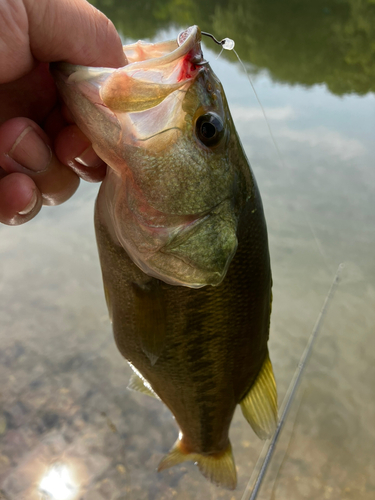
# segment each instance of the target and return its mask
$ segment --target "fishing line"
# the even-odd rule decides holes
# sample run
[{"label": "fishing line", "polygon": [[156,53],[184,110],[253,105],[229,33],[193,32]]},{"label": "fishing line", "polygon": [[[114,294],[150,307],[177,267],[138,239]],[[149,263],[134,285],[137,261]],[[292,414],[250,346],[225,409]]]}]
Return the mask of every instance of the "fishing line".
[{"label": "fishing line", "polygon": [[[264,108],[261,102],[251,79],[244,64],[235,49],[235,42],[229,38],[225,38],[219,41],[212,34],[202,31],[201,34],[210,38],[217,44],[221,46],[221,50],[216,59],[219,58],[224,50],[230,50],[234,52],[250,84],[260,107],[268,129],[272,141],[278,156],[280,163],[284,170],[290,178],[290,173],[284,161],[276,140],[273,133]],[[301,210],[303,215],[312,235],[319,253],[322,257],[327,268],[330,273],[332,271],[328,263],[326,256],[309,219],[305,210]]]},{"label": "fishing line", "polygon": [[[339,264],[336,273],[321,310],[314,327],[310,335],[297,367],[290,383],[282,404],[280,408],[280,418],[274,434],[271,440],[266,442],[260,455],[241,500],[255,500],[260,490],[261,485],[264,478],[272,457],[281,432],[283,428],[292,403],[293,402],[305,368],[312,351],[313,346],[320,331],[330,303],[338,286],[343,264]],[[270,135],[280,162],[285,171],[288,172],[284,161],[266,115],[265,111],[245,66],[234,48],[235,44],[234,41],[228,38],[219,41],[212,35],[203,31],[202,34],[209,37],[222,47],[219,58],[223,50],[233,50],[247,77],[261,109]],[[302,212],[309,227],[318,249],[328,269],[330,270],[329,266],[318,239],[314,231],[305,211]]]},{"label": "fishing line", "polygon": [[219,59],[224,49],[222,47],[221,50],[217,57],[216,56],[216,60]]},{"label": "fishing line", "polygon": [[217,40],[211,33],[201,32],[201,34],[209,37],[214,40],[214,42],[220,45],[222,49],[218,57],[220,56],[223,50],[229,50],[233,51],[242,67],[249,82],[256,97],[258,103],[262,111],[263,116],[267,125],[269,132],[275,148],[278,154],[280,162],[284,168],[286,168],[276,141],[273,134],[268,120],[265,111],[256,91],[256,90],[244,64],[240,58],[238,54],[234,48],[236,43],[230,38],[225,38],[220,41]]},{"label": "fishing line", "polygon": [[270,442],[266,442],[261,453],[241,500],[255,500],[260,490],[261,485],[274,452],[276,445],[290,408],[301,380],[302,375],[312,351],[313,346],[322,327],[323,321],[338,285],[340,281],[340,277],[344,264],[340,263],[338,267],[334,278],[314,327],[311,333],[289,386],[280,409],[281,414],[278,425]]}]

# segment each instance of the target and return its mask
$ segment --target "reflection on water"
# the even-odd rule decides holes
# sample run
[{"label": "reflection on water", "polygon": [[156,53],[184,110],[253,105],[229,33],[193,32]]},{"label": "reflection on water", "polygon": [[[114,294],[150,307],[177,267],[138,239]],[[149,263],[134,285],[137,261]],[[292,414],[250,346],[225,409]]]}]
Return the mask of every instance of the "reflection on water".
[{"label": "reflection on water", "polygon": [[79,493],[79,488],[72,479],[70,470],[68,466],[64,464],[55,464],[50,467],[40,482],[39,489],[42,495],[44,495],[52,500],[73,500],[77,498]]},{"label": "reflection on water", "polygon": [[[223,57],[216,61],[215,47],[206,42],[205,54],[222,81],[244,146],[254,169],[263,199],[268,223],[274,279],[274,298],[270,348],[281,401],[322,305],[339,262],[345,261],[342,281],[324,323],[294,409],[259,498],[373,500],[375,493],[375,386],[375,335],[374,198],[375,172],[373,168],[375,119],[373,94],[338,97],[327,91],[327,85],[336,92],[371,91],[373,66],[366,64],[374,45],[364,43],[362,52],[359,31],[364,41],[374,28],[372,4],[361,2],[313,2],[305,10],[294,2],[242,2],[145,1],[141,10],[134,2],[107,3],[106,10],[128,38],[165,37],[157,31],[167,29],[172,37],[181,30],[170,21],[186,25],[196,22],[219,37],[234,37],[241,57],[258,65],[253,67],[255,84],[283,157],[283,164],[274,149],[258,105],[240,68]],[[235,492],[220,490],[206,482],[191,463],[157,474],[155,468],[176,438],[178,430],[169,412],[160,402],[126,390],[130,371],[115,347],[105,305],[92,222],[96,186],[84,185],[70,202],[60,207],[45,208],[37,219],[19,228],[0,227],[0,497],[9,500],[38,500],[76,493],[84,500],[241,499],[263,445],[237,411],[230,431],[238,470],[239,486]],[[228,23],[219,26],[219,12]]]},{"label": "reflection on water", "polygon": [[[244,61],[252,64],[254,72],[267,68],[275,81],[293,84],[311,85],[325,83],[332,92],[339,95],[354,92],[362,94],[375,90],[375,67],[373,63],[375,55],[375,4],[366,0],[316,0],[312,2],[268,0],[178,0],[143,0],[141,4],[137,2],[124,2],[117,0],[92,0],[93,4],[108,15],[125,36],[134,39],[154,38],[158,30],[165,29],[172,25],[187,26],[197,23],[203,29],[216,35],[218,39],[229,37],[235,39],[237,49]],[[229,58],[235,60],[232,54],[223,54]]]},{"label": "reflection on water", "polygon": [[357,275],[353,265],[343,271],[343,278],[329,311],[320,337],[317,343],[292,414],[293,421],[281,439],[275,457],[258,498],[262,500],[292,498],[362,499],[371,500],[375,493],[375,458],[374,454],[375,432],[373,424],[374,418],[374,349],[375,299],[374,288],[369,293],[369,285]]}]

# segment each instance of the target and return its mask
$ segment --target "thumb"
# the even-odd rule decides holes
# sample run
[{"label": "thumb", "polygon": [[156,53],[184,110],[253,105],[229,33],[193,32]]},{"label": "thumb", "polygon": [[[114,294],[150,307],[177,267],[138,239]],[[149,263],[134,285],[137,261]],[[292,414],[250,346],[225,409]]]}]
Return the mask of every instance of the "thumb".
[{"label": "thumb", "polygon": [[12,81],[31,71],[36,61],[49,62],[62,60],[75,64],[80,64],[88,66],[100,66],[117,67],[125,65],[127,61],[122,49],[121,40],[112,22],[102,13],[85,0],[5,0],[0,3],[0,13],[4,20],[0,36],[0,82]]}]

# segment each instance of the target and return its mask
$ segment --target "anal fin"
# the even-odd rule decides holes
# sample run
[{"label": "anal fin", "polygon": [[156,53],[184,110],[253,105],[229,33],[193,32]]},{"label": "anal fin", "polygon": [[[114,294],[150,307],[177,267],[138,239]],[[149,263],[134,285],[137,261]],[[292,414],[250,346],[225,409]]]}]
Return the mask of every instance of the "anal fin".
[{"label": "anal fin", "polygon": [[276,429],[278,417],[277,406],[277,391],[271,362],[267,351],[266,358],[254,383],[245,397],[241,400],[240,404],[243,414],[257,435],[262,439],[266,439],[271,437]]},{"label": "anal fin", "polygon": [[163,458],[158,467],[159,472],[165,469],[169,468],[186,461],[193,461],[198,467],[201,473],[209,480],[213,483],[224,488],[231,490],[235,489],[237,482],[237,475],[230,442],[224,451],[212,454],[204,454],[193,452],[187,452],[184,448],[181,438],[179,438],[169,453]]},{"label": "anal fin", "polygon": [[151,387],[148,383],[135,373],[133,373],[129,381],[127,388],[130,390],[136,391],[158,399],[160,399],[157,394],[153,391]]}]

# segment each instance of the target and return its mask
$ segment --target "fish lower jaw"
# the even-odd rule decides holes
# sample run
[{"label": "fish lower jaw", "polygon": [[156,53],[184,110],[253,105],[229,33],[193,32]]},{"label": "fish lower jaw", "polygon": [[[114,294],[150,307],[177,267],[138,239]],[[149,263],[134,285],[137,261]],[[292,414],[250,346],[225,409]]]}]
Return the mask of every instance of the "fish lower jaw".
[{"label": "fish lower jaw", "polygon": [[206,213],[196,216],[182,216],[176,225],[168,226],[168,220],[171,216],[161,214],[156,217],[146,218],[143,213],[139,214],[133,210],[128,212],[134,222],[129,225],[129,217],[127,227],[118,228],[117,235],[119,241],[134,263],[146,274],[173,286],[184,286],[197,289],[208,285],[217,286],[222,282],[225,276],[229,262],[224,265],[220,265],[217,270],[212,268],[212,263],[208,262],[207,267],[200,262],[201,256],[194,255],[194,249],[190,252],[189,248],[180,250],[184,246],[189,246],[189,240],[209,217]]},{"label": "fish lower jaw", "polygon": [[[220,259],[216,256],[214,251],[206,260],[204,251],[195,248],[195,243],[190,244],[189,238],[195,233],[193,224],[188,224],[183,228],[173,229],[176,233],[174,237],[170,238],[171,230],[164,228],[146,228],[142,236],[139,231],[134,233],[129,239],[130,231],[127,232],[127,238],[121,238],[120,242],[136,265],[146,274],[173,286],[184,286],[196,289],[210,285],[217,286],[221,284],[224,279],[237,246],[236,244],[223,255],[223,249],[219,248]],[[197,220],[195,227],[202,221]]]}]

